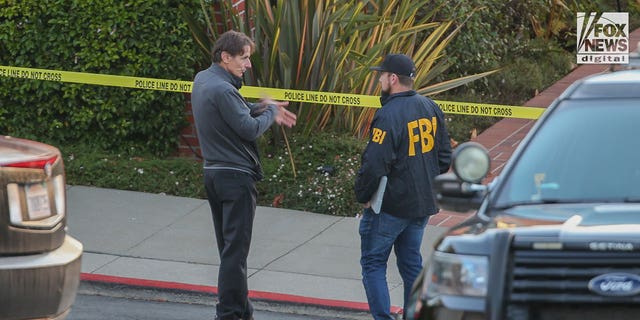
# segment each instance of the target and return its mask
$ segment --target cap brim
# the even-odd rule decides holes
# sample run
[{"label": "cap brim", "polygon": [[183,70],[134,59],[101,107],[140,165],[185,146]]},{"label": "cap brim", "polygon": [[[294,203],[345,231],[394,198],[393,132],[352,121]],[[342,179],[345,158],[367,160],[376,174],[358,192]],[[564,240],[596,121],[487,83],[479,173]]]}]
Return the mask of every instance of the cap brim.
[{"label": "cap brim", "polygon": [[373,66],[375,67],[370,67],[370,70],[377,71],[384,71],[384,69],[380,66]]}]

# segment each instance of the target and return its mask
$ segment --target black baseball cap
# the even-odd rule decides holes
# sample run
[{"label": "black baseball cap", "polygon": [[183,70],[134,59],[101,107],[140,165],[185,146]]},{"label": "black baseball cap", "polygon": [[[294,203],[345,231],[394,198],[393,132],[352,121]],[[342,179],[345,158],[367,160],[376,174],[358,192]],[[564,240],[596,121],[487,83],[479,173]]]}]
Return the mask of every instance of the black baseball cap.
[{"label": "black baseball cap", "polygon": [[398,75],[406,76],[412,78],[414,78],[416,74],[416,68],[411,58],[406,55],[402,54],[390,54],[385,57],[383,63],[379,66],[372,67],[369,69],[377,71],[394,73]]}]

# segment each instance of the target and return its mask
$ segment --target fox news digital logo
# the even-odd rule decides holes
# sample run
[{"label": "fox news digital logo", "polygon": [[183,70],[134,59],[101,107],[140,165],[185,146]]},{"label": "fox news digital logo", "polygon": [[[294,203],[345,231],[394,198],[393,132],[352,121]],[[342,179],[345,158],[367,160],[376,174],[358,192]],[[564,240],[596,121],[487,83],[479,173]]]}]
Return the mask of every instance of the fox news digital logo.
[{"label": "fox news digital logo", "polygon": [[628,13],[619,12],[589,13],[577,12],[577,64],[627,64],[629,60],[629,38]]}]

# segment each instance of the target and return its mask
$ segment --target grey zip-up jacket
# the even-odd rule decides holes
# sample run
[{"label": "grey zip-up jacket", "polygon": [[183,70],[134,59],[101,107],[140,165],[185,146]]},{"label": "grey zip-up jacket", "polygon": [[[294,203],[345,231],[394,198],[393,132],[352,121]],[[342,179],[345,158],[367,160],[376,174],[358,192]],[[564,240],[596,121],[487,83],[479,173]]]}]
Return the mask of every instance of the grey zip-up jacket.
[{"label": "grey zip-up jacket", "polygon": [[256,140],[271,126],[278,111],[276,106],[272,105],[265,106],[247,102],[238,91],[242,85],[242,79],[234,76],[214,62],[211,67],[198,73],[194,80],[191,96],[192,111],[203,158],[205,169],[237,170],[246,172],[254,176],[259,181],[263,175]]}]

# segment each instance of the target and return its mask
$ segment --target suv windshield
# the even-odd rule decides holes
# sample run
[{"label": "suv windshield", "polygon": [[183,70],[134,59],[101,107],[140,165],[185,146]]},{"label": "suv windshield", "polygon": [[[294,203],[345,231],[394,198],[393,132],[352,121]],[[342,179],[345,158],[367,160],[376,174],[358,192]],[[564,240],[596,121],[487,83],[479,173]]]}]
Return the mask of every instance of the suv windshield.
[{"label": "suv windshield", "polygon": [[504,183],[496,199],[495,207],[507,207],[520,204],[566,202],[583,202],[640,201],[640,142],[635,138],[640,127],[640,108],[638,99],[590,99],[588,100],[567,100],[558,105],[553,114],[539,129],[514,164],[511,171],[503,174]]}]

